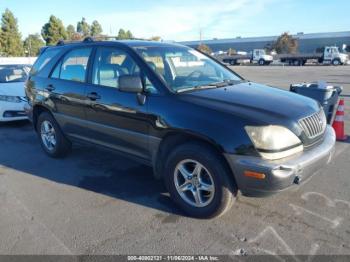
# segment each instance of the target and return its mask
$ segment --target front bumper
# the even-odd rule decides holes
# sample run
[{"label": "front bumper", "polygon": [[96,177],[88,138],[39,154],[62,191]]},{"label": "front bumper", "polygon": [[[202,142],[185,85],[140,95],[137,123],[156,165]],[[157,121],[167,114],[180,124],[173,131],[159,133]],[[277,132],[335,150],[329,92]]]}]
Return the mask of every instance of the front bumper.
[{"label": "front bumper", "polygon": [[[271,161],[263,159],[259,157],[249,156],[232,155],[226,154],[225,156],[233,172],[238,187],[243,195],[259,197],[273,194],[288,188],[297,183],[305,181],[318,171],[328,164],[331,160],[334,150],[336,138],[335,137],[335,132],[331,126],[327,126],[323,142],[311,149],[309,149],[290,157],[278,160]],[[250,171],[265,174],[265,179],[259,180],[255,178],[247,177],[244,174],[245,171]]]},{"label": "front bumper", "polygon": [[5,102],[1,101],[3,102],[0,102],[0,122],[6,122],[13,121],[24,120],[28,119],[26,114],[24,110],[24,107],[25,103],[23,102],[19,103],[15,103]]},{"label": "front bumper", "polygon": [[24,108],[25,113],[26,113],[27,117],[31,123],[32,121],[33,123],[33,108],[29,103],[25,103]]}]

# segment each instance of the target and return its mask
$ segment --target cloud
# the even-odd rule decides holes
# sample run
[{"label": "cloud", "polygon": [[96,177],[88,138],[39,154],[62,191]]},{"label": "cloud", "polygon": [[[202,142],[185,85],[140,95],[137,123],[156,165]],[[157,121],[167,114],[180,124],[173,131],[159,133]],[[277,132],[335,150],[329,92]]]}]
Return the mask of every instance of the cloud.
[{"label": "cloud", "polygon": [[204,38],[223,37],[233,37],[237,28],[243,27],[245,22],[262,12],[275,0],[228,0],[208,1],[201,1],[191,2],[179,4],[173,3],[165,5],[158,2],[157,6],[151,6],[144,10],[136,10],[115,12],[102,15],[98,18],[104,28],[106,33],[111,34],[117,34],[117,30],[120,28],[130,29],[137,37],[148,37],[158,35],[168,40],[174,40],[178,41],[185,40],[198,39],[200,28],[202,30]]}]

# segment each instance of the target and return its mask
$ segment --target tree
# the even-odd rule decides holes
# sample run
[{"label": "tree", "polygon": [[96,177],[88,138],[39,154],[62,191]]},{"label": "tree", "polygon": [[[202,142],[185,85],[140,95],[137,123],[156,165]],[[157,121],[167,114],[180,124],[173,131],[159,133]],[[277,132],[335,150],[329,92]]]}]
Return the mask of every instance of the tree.
[{"label": "tree", "polygon": [[72,25],[68,25],[67,30],[66,28],[67,34],[67,39],[71,41],[80,41],[84,38],[83,37],[80,33],[76,32],[75,27]]},{"label": "tree", "polygon": [[124,29],[120,29],[118,33],[117,39],[121,40],[126,39],[133,39],[134,37],[130,30],[126,31]]},{"label": "tree", "polygon": [[273,49],[274,49],[280,54],[287,54],[296,53],[298,49],[298,40],[294,38],[286,32],[282,34],[273,45]]},{"label": "tree", "polygon": [[81,34],[81,35],[85,37],[90,35],[90,25],[87,23],[85,18],[83,16],[82,20],[77,23],[77,32]]},{"label": "tree", "polygon": [[9,9],[6,9],[4,13],[2,15],[1,24],[0,37],[0,41],[1,51],[3,55],[10,56],[22,56],[24,53],[23,44],[21,39],[21,35],[18,29],[18,25],[17,20]]},{"label": "tree", "polygon": [[128,39],[133,39],[134,37],[130,30],[129,29],[126,33],[127,40]]},{"label": "tree", "polygon": [[202,52],[207,54],[211,54],[212,52],[211,48],[208,46],[204,44],[200,44],[197,48],[198,50]]},{"label": "tree", "polygon": [[0,25],[0,58],[3,54],[3,50],[1,40],[1,38],[2,30]]},{"label": "tree", "polygon": [[122,39],[127,39],[125,30],[124,29],[120,29],[118,33],[118,34],[117,38],[121,40]]},{"label": "tree", "polygon": [[67,40],[72,40],[74,35],[76,34],[76,31],[74,26],[70,24],[71,25],[68,25],[66,29],[67,35]]},{"label": "tree", "polygon": [[56,17],[52,15],[51,15],[48,23],[45,24],[42,29],[41,33],[42,37],[46,42],[47,45],[54,45],[60,40],[66,40],[67,38],[67,33],[64,26],[63,25],[62,21]]},{"label": "tree", "polygon": [[153,36],[149,39],[152,41],[161,41],[162,38],[159,36]]},{"label": "tree", "polygon": [[43,40],[41,38],[39,34],[31,34],[25,39],[24,44],[24,49],[26,54],[27,52],[28,56],[36,56],[39,54],[40,50],[45,44]]},{"label": "tree", "polygon": [[91,36],[97,36],[101,35],[102,31],[103,33],[102,27],[99,22],[95,20],[96,21],[92,21],[94,22],[92,23],[90,32]]}]

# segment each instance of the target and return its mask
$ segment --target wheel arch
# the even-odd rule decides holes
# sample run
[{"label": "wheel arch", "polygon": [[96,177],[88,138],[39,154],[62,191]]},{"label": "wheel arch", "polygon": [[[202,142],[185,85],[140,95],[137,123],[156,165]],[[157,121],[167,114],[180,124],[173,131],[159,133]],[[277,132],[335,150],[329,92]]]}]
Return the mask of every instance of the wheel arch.
[{"label": "wheel arch", "polygon": [[334,58],[331,63],[333,64],[331,65],[335,65],[335,61],[337,61],[339,66],[340,65],[342,64],[341,59],[337,57],[338,58]]},{"label": "wheel arch", "polygon": [[165,163],[167,157],[173,149],[180,145],[192,142],[193,143],[197,143],[202,145],[214,151],[220,159],[230,173],[232,174],[229,179],[235,184],[237,184],[235,180],[234,175],[227,160],[224,156],[224,150],[221,146],[210,139],[206,137],[200,135],[184,132],[174,131],[168,133],[162,140],[155,155],[153,160],[154,174],[156,178],[161,179],[164,173]]},{"label": "wheel arch", "polygon": [[44,112],[47,112],[51,114],[49,109],[46,107],[40,104],[33,106],[33,122],[34,128],[37,132],[36,128],[37,126],[37,122],[40,114]]}]

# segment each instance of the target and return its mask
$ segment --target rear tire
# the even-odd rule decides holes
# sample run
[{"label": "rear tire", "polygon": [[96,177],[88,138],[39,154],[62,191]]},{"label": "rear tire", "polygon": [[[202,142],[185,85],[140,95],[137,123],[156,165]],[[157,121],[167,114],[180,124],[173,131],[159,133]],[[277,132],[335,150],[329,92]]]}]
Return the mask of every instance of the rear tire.
[{"label": "rear tire", "polygon": [[172,151],[166,162],[164,176],[165,184],[174,202],[187,214],[192,217],[201,218],[212,218],[221,216],[230,209],[237,195],[237,188],[230,176],[233,176],[223,161],[215,152],[205,145],[198,143],[192,143],[179,146]]},{"label": "rear tire", "polygon": [[61,158],[66,156],[71,150],[71,143],[63,134],[59,126],[51,114],[47,112],[44,112],[39,115],[37,123],[37,132],[41,145],[43,149],[47,155],[53,158]]}]

